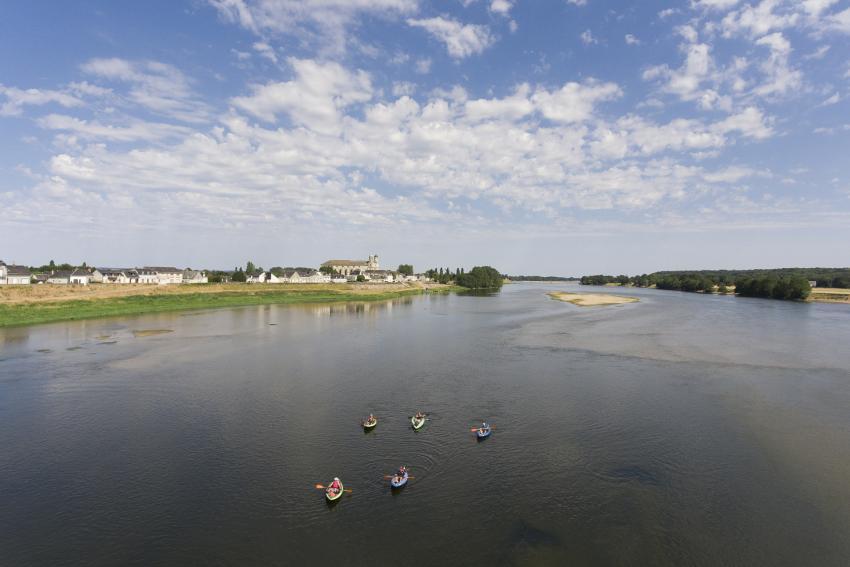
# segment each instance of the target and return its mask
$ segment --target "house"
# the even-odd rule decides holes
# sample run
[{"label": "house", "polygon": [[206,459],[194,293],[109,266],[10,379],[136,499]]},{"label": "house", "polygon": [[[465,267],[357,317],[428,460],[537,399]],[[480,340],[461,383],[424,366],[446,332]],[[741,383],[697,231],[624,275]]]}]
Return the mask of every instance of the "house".
[{"label": "house", "polygon": [[369,270],[375,270],[379,269],[378,255],[370,255],[368,260],[329,260],[321,264],[321,268],[329,268],[339,274],[347,276],[351,275],[353,271],[358,270],[364,271]]},{"label": "house", "polygon": [[88,268],[90,275],[90,279],[91,283],[103,283],[103,273],[96,268]]},{"label": "house", "polygon": [[160,285],[179,284],[183,282],[183,270],[180,270],[174,267],[144,267],[142,270],[155,274],[156,279],[150,283],[156,283]]},{"label": "house", "polygon": [[246,277],[246,283],[281,283],[282,281],[279,277],[270,272],[262,272],[255,275],[250,275]]},{"label": "house", "polygon": [[78,268],[73,270],[69,276],[69,283],[79,285],[89,285],[92,281],[92,276],[91,272],[87,269],[83,268]]},{"label": "house", "polygon": [[39,273],[37,274],[33,274],[32,277],[32,283],[37,284],[43,284],[47,282],[47,280],[50,276],[50,274],[43,273]]},{"label": "house", "polygon": [[813,288],[817,287],[817,281],[813,281],[811,280],[807,282],[810,284],[808,285]]},{"label": "house", "polygon": [[134,270],[128,269],[113,269],[105,268],[101,270],[102,276],[102,283],[109,284],[124,284],[135,283],[138,277]]},{"label": "house", "polygon": [[295,268],[285,268],[282,273],[281,280],[285,283],[329,283],[332,277],[313,269]]},{"label": "house", "polygon": [[0,285],[27,285],[31,283],[31,274],[29,268],[25,266],[13,265],[6,265],[4,262],[0,261]]},{"label": "house", "polygon": [[150,268],[138,268],[134,270],[136,274],[136,279],[137,283],[146,284],[159,284],[159,279],[157,273],[154,269]]},{"label": "house", "polygon": [[393,272],[386,270],[366,270],[364,275],[368,281],[373,281],[389,283],[393,283],[395,280],[395,275]]},{"label": "house", "polygon": [[70,276],[74,270],[55,270],[50,273],[45,283],[59,285],[66,285],[70,283]]},{"label": "house", "polygon": [[187,284],[193,284],[208,283],[208,277],[206,272],[196,270],[192,270],[187,268],[187,269],[183,271],[183,276],[182,283]]}]

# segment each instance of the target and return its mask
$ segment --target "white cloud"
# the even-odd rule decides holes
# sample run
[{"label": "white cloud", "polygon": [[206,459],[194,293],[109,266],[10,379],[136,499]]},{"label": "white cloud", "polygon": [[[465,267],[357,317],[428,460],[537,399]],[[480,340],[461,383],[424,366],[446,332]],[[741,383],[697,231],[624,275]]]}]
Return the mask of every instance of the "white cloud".
[{"label": "white cloud", "polygon": [[591,31],[588,29],[583,32],[579,36],[581,40],[585,45],[597,44],[600,42],[593,35]]},{"label": "white cloud", "polygon": [[209,119],[209,109],[205,103],[201,102],[191,88],[190,80],[179,70],[171,65],[154,61],[134,62],[117,58],[94,58],[83,64],[81,68],[85,73],[116,82],[127,83],[131,85],[128,95],[130,101],[162,115],[188,122],[203,122]]},{"label": "white cloud", "polygon": [[721,26],[725,37],[730,37],[739,34],[748,34],[752,37],[758,37],[769,33],[774,30],[781,30],[796,25],[800,19],[801,14],[785,9],[783,0],[762,0],[756,5],[747,5],[740,10],[730,12],[722,19]]},{"label": "white cloud", "polygon": [[66,131],[85,139],[123,142],[152,141],[189,135],[192,131],[186,128],[167,124],[146,122],[135,120],[124,126],[107,125],[96,121],[88,121],[65,115],[51,114],[38,120],[38,125],[45,129]]},{"label": "white cloud", "polygon": [[425,19],[408,19],[407,23],[411,26],[421,28],[446,45],[449,55],[454,58],[459,59],[481,53],[493,43],[494,39],[486,26],[470,24],[464,24],[444,17],[436,17]]},{"label": "white cloud", "polygon": [[80,99],[65,92],[55,90],[37,89],[22,89],[14,87],[7,87],[0,83],[0,96],[5,97],[5,101],[0,104],[0,116],[16,116],[22,114],[23,110],[25,106],[40,106],[52,103],[55,103],[67,108],[81,106],[83,103]]},{"label": "white cloud", "polygon": [[620,87],[613,83],[603,83],[592,81],[588,81],[584,83],[569,82],[560,89],[553,92],[542,90],[536,91],[532,98],[536,106],[547,119],[562,123],[579,122],[590,118],[597,103],[618,98],[623,94]]},{"label": "white cloud", "polygon": [[570,4],[578,6],[584,6],[587,4],[587,0],[566,0],[568,4]]},{"label": "white cloud", "polygon": [[508,16],[512,7],[512,2],[509,0],[491,0],[490,7],[490,11],[504,16]]},{"label": "white cloud", "polygon": [[692,8],[701,9],[723,11],[721,10],[726,10],[738,4],[739,0],[692,0],[691,4]]},{"label": "white cloud", "polygon": [[413,95],[416,91],[416,86],[414,83],[405,81],[398,81],[393,83],[392,90],[392,94],[395,96],[408,96]]},{"label": "white cloud", "polygon": [[834,93],[820,104],[821,107],[833,105],[840,102],[841,98],[839,93]]},{"label": "white cloud", "polygon": [[841,32],[841,33],[850,34],[850,8],[846,9],[830,16],[826,19],[826,28],[829,30]]},{"label": "white cloud", "polygon": [[802,0],[802,5],[807,14],[812,17],[817,18],[826,10],[839,1],[837,0]]},{"label": "white cloud", "polygon": [[628,45],[640,45],[641,41],[635,36],[631,34],[626,34],[624,38],[625,43]]},{"label": "white cloud", "polygon": [[261,36],[272,33],[297,36],[306,42],[315,44],[334,53],[342,54],[345,49],[349,28],[355,25],[361,16],[394,17],[416,13],[418,7],[418,0],[207,0],[225,20],[239,25]]},{"label": "white cloud", "polygon": [[831,48],[830,44],[821,46],[815,51],[805,56],[804,59],[811,60],[819,60],[823,58],[830,49]]},{"label": "white cloud", "polygon": [[431,71],[432,61],[430,58],[423,58],[417,60],[415,64],[415,72],[418,74],[427,74]]},{"label": "white cloud", "polygon": [[770,49],[770,55],[760,66],[766,78],[765,82],[758,86],[754,91],[758,96],[775,96],[784,95],[799,89],[802,84],[802,73],[798,70],[791,68],[789,64],[789,56],[792,50],[790,43],[781,33],[776,32],[756,40],[756,45],[765,46]]},{"label": "white cloud", "polygon": [[278,61],[278,59],[274,49],[266,42],[255,42],[252,47],[263,57],[267,59],[276,64]]},{"label": "white cloud", "polygon": [[372,98],[373,91],[369,75],[362,71],[354,73],[350,72],[337,63],[318,63],[312,60],[302,60],[292,58],[288,60],[295,74],[293,81],[255,85],[250,96],[235,97],[230,101],[234,106],[268,122],[275,122],[279,114],[286,114],[295,124],[309,127],[322,132],[334,131],[339,127],[340,113],[343,109],[353,104],[365,102]]}]

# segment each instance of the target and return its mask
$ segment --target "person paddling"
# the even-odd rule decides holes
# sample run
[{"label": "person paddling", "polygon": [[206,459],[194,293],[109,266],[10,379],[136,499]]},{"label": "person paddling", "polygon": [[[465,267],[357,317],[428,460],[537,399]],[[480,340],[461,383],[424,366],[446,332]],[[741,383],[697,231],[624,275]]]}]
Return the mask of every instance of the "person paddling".
[{"label": "person paddling", "polygon": [[328,491],[332,494],[337,494],[339,491],[341,487],[340,479],[336,476],[333,481],[328,488]]}]

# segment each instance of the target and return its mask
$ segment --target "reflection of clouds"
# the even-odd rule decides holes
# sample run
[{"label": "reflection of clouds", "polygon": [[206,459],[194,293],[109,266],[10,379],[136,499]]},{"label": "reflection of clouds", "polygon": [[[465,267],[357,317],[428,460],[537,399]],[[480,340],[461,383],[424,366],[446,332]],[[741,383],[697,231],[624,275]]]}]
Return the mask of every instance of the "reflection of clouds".
[{"label": "reflection of clouds", "polygon": [[317,317],[348,316],[362,317],[368,315],[375,315],[382,312],[391,312],[394,308],[411,305],[413,301],[413,297],[404,297],[385,301],[363,302],[348,302],[323,304],[301,305],[297,306],[298,308],[309,312]]}]

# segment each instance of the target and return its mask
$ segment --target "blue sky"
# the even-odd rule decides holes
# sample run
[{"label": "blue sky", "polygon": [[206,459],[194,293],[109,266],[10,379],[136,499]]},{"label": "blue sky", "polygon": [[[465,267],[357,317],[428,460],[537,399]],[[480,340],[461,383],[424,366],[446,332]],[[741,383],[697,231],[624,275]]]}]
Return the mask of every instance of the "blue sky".
[{"label": "blue sky", "polygon": [[845,0],[693,0],[689,2],[603,2],[599,0],[205,0],[153,2],[5,2],[0,14],[0,258],[35,265],[51,259],[106,265],[162,265],[230,267],[250,259],[261,265],[315,265],[326,259],[379,253],[386,266],[410,261],[418,268],[489,263],[510,273],[635,273],[666,269],[850,265],[850,3]]}]

